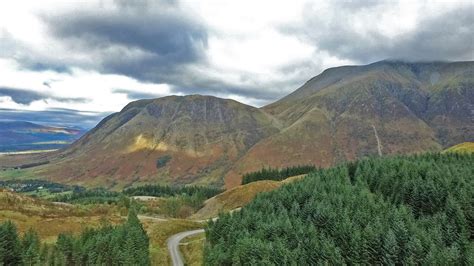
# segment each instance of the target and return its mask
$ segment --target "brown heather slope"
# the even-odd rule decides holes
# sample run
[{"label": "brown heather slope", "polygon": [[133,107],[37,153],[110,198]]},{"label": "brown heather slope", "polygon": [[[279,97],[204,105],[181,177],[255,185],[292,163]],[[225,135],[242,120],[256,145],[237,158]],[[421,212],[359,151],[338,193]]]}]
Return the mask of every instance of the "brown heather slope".
[{"label": "brown heather slope", "polygon": [[474,62],[440,63],[407,63],[395,61],[382,61],[370,65],[362,66],[348,66],[329,69],[310,80],[300,88],[286,97],[261,109],[275,117],[284,125],[281,131],[259,142],[243,157],[234,166],[226,176],[226,187],[233,187],[239,184],[243,173],[256,170],[266,166],[279,167],[300,164],[313,164],[325,167],[341,161],[379,154],[412,153],[436,150],[461,142],[474,140]]},{"label": "brown heather slope", "polygon": [[[88,133],[70,147],[50,158],[51,163],[35,169],[35,173],[55,181],[80,184],[88,186],[100,185],[119,187],[136,182],[152,182],[182,184],[222,184],[222,178],[234,162],[242,156],[258,141],[277,132],[276,123],[271,117],[261,110],[232,100],[227,100],[209,96],[190,95],[192,96],[171,96],[153,100],[142,100],[130,103],[120,112],[107,117]],[[156,164],[160,159],[161,165]]]}]

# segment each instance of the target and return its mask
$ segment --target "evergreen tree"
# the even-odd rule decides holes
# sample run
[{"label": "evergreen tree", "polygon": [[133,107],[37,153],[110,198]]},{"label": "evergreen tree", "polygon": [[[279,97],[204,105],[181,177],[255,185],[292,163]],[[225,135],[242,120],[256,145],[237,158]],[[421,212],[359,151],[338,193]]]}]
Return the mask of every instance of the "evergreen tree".
[{"label": "evergreen tree", "polygon": [[1,224],[0,225],[0,249],[1,253],[0,258],[0,265],[20,265],[22,261],[21,245],[18,236],[16,227],[10,220]]},{"label": "evergreen tree", "polygon": [[[238,213],[221,215],[218,220],[209,222],[206,232],[205,264],[212,265],[246,264],[259,265],[269,264],[286,265],[353,264],[398,265],[402,264],[441,265],[473,265],[473,236],[474,162],[474,154],[425,154],[410,156],[395,156],[383,158],[369,158],[327,169],[314,171],[303,179],[281,187],[277,190],[259,195]],[[281,170],[263,169],[245,176],[244,182],[250,182],[271,176],[279,178],[292,173],[290,169]]]},{"label": "evergreen tree", "polygon": [[40,241],[38,236],[36,232],[31,229],[26,232],[21,241],[22,257],[24,266],[25,265],[35,265],[39,263],[40,259]]}]

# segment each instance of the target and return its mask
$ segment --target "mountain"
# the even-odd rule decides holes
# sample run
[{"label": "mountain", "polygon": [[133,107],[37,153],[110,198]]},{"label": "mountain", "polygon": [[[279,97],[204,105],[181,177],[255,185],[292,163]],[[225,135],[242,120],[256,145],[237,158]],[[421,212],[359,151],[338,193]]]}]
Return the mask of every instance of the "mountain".
[{"label": "mountain", "polygon": [[364,66],[346,66],[328,69],[319,75],[311,79],[294,92],[280,100],[261,109],[276,118],[284,125],[281,131],[258,143],[240,160],[226,176],[226,183],[229,188],[239,183],[241,175],[246,172],[256,170],[264,166],[286,166],[300,164],[314,164],[325,167],[347,160],[352,160],[360,157],[380,154],[413,153],[424,151],[436,151],[451,145],[474,139],[474,62],[454,62],[410,63],[398,61],[383,61]]},{"label": "mountain", "polygon": [[43,159],[51,162],[33,169],[36,175],[63,182],[87,185],[125,186],[138,182],[153,182],[177,184],[225,184],[228,189],[240,184],[242,174],[265,167],[281,167],[305,164],[327,167],[343,161],[362,157],[402,153],[416,153],[424,151],[439,151],[454,144],[474,140],[474,62],[442,62],[412,63],[400,61],[381,61],[369,65],[336,67],[326,70],[289,95],[267,106],[256,108],[233,101],[207,96],[171,96],[157,99],[132,102],[121,111],[106,118],[93,129],[68,148]]},{"label": "mountain", "polygon": [[21,121],[0,121],[0,152],[12,152],[32,150],[37,150],[56,149],[61,148],[78,139],[81,135],[85,133],[85,130],[78,128],[73,128],[41,125],[29,122]]},{"label": "mountain", "polygon": [[278,132],[277,121],[261,110],[232,100],[227,100],[209,96],[190,95],[192,96],[172,96],[151,100],[140,100],[129,104],[118,113],[113,114],[101,121],[98,125],[70,147],[53,157],[50,164],[41,170],[41,174],[58,181],[81,182],[98,185],[126,185],[137,181],[186,184],[191,183],[213,184],[220,183],[231,165],[241,157],[254,145],[259,141]]}]

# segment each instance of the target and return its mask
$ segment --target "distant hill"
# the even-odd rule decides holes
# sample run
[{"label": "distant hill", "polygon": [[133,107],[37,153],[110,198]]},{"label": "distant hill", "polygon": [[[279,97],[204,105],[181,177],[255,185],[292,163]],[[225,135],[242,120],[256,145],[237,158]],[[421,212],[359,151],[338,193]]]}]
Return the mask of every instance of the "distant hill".
[{"label": "distant hill", "polygon": [[74,128],[51,126],[46,126],[24,121],[0,121],[0,152],[13,152],[33,150],[45,150],[61,148],[78,139],[81,135],[85,133],[85,130],[80,128]]},{"label": "distant hill", "polygon": [[[383,61],[363,66],[346,66],[328,69],[308,81],[300,88],[278,101],[262,108],[256,108],[234,101],[208,96],[175,96],[132,102],[121,111],[106,118],[79,140],[63,151],[36,159],[52,163],[33,168],[34,174],[57,181],[92,186],[100,185],[122,187],[135,183],[202,184],[225,184],[227,188],[238,186],[244,173],[267,167],[278,168],[297,165],[331,166],[343,161],[369,156],[428,151],[440,151],[455,144],[474,140],[474,62],[445,62],[411,63],[396,61]],[[0,157],[0,166],[4,163]]]}]

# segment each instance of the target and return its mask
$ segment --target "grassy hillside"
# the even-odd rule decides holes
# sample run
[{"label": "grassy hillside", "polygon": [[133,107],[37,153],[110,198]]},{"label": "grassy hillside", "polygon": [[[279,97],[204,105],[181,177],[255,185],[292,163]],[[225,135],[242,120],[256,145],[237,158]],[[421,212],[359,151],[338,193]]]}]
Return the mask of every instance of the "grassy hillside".
[{"label": "grassy hillside", "polygon": [[66,232],[77,233],[86,227],[95,227],[106,221],[112,224],[118,223],[123,220],[117,208],[106,206],[77,206],[61,203],[55,203],[22,195],[5,190],[0,190],[0,222],[12,220],[17,226],[21,234],[32,228],[37,231],[41,239],[46,242],[54,242],[59,234]]},{"label": "grassy hillside", "polygon": [[297,264],[301,265],[382,264],[472,265],[474,261],[474,203],[474,156],[470,154],[456,154],[433,154],[366,159],[315,172],[309,175],[302,180],[261,195],[240,211],[232,214],[220,215],[218,220],[210,223],[206,233],[207,247],[205,251],[205,263],[209,265],[223,265],[232,264],[247,265]]},{"label": "grassy hillside", "polygon": [[268,180],[258,181],[232,188],[220,194],[205,201],[204,206],[190,217],[194,219],[207,219],[217,217],[220,212],[225,213],[247,205],[249,203],[260,193],[274,190],[285,184],[298,180],[304,177],[305,175],[296,176],[290,177],[282,181],[278,181]]},{"label": "grassy hillside", "polygon": [[449,148],[444,150],[444,152],[449,153],[455,152],[462,153],[474,153],[474,142],[463,142],[465,143],[458,144]]}]

